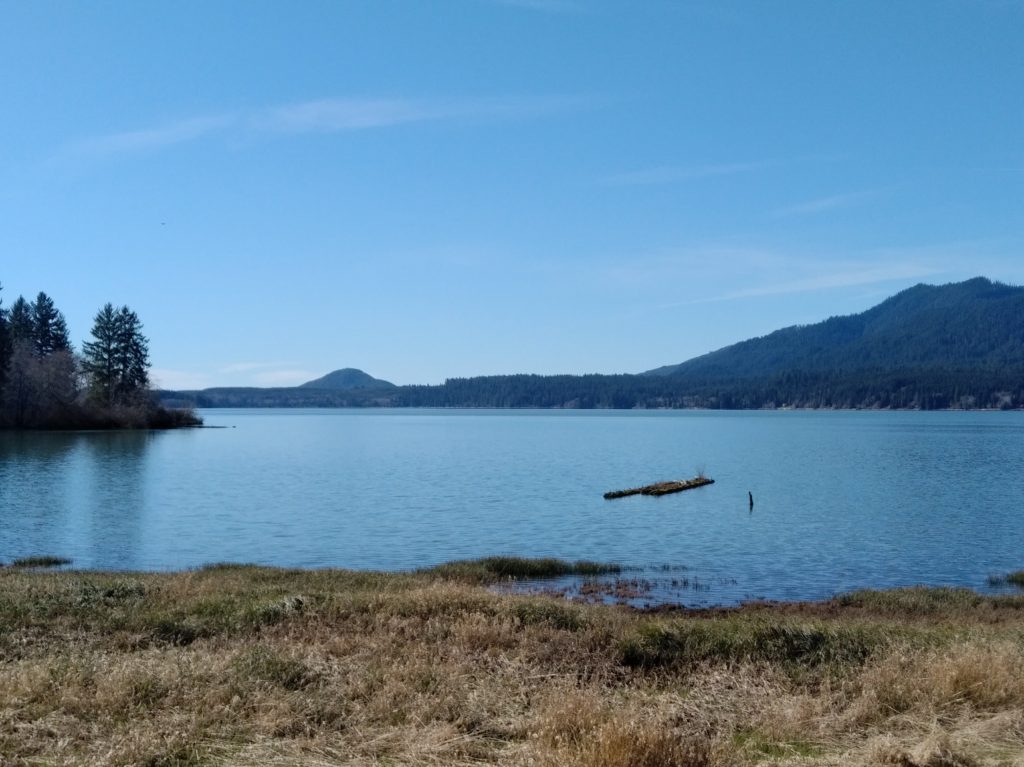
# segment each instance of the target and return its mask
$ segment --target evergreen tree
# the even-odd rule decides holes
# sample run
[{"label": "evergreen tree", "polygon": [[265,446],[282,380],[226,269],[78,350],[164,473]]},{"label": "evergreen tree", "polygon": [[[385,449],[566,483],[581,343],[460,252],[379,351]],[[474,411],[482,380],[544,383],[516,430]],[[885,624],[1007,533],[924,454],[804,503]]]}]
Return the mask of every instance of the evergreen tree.
[{"label": "evergreen tree", "polygon": [[[41,292],[32,304],[20,296],[9,309],[0,300],[0,429],[105,428],[170,428],[200,423],[191,413],[168,410],[159,406],[150,398],[148,373],[149,365],[148,342],[137,314],[125,306],[116,308],[108,302],[96,315],[91,340],[84,345],[82,358],[77,357],[71,349],[66,321],[47,294]],[[88,386],[87,397],[83,397],[82,383]]]},{"label": "evergreen tree", "polygon": [[21,341],[32,342],[34,337],[34,328],[33,311],[31,305],[25,300],[23,296],[19,296],[13,303],[8,316],[9,330],[11,341],[16,342]]},{"label": "evergreen tree", "polygon": [[117,404],[128,404],[137,399],[148,387],[148,341],[142,333],[142,325],[137,315],[126,306],[116,309],[109,302],[96,315],[91,333],[94,340],[85,342],[83,346],[83,368],[89,380],[90,391],[93,397],[109,406]]},{"label": "evergreen tree", "polygon": [[148,389],[149,384],[148,375],[149,362],[148,353],[148,340],[142,333],[142,324],[137,315],[126,306],[122,306],[118,312],[116,320],[118,387],[120,395],[125,401]]},{"label": "evergreen tree", "polygon": [[96,315],[91,333],[94,340],[83,342],[83,369],[89,380],[90,393],[94,398],[107,405],[113,405],[117,383],[118,330],[117,313],[109,301]]},{"label": "evergreen tree", "polygon": [[52,299],[44,292],[40,292],[31,306],[32,312],[33,338],[36,354],[40,357],[45,357],[57,351],[70,350],[70,344],[66,322],[62,313],[57,310]]},{"label": "evergreen tree", "polygon": [[[0,301],[0,404],[3,400],[4,388],[12,349],[9,328],[9,324],[7,320],[7,312],[3,307],[1,298]],[[2,291],[2,285],[0,285],[0,291]]]}]

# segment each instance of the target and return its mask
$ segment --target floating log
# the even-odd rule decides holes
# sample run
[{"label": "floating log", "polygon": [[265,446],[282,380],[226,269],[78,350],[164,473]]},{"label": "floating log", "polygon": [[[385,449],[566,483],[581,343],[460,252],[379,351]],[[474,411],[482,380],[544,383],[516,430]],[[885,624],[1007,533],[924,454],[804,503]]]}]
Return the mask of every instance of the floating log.
[{"label": "floating log", "polygon": [[642,495],[659,496],[679,492],[715,483],[713,479],[700,476],[687,480],[681,480],[662,482],[640,487],[623,490],[611,491],[604,494],[604,499],[614,499],[638,494]]}]

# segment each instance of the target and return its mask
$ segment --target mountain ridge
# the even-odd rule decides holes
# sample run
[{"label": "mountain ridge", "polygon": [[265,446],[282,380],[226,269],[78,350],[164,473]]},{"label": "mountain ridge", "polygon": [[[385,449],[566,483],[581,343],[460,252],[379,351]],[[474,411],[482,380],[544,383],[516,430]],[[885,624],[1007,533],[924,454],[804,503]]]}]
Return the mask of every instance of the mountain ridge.
[{"label": "mountain ridge", "polygon": [[806,373],[892,369],[985,367],[1024,363],[1024,289],[978,277],[967,281],[939,286],[920,284],[907,288],[859,314],[834,316],[814,324],[785,327],[761,337],[748,339],[677,364],[646,371],[640,375],[669,376],[699,376],[703,378],[743,378],[795,371]]},{"label": "mountain ridge", "polygon": [[[164,402],[209,407],[429,407],[474,408],[677,408],[744,409],[770,408],[1001,409],[1024,408],[1024,288],[980,278],[939,286],[919,284],[900,292],[859,314],[834,317],[812,324],[787,327],[682,362],[638,374],[545,376],[525,374],[448,379],[441,385],[396,386],[354,369],[343,369],[297,387],[272,389],[226,388],[160,393]],[[325,378],[340,383],[373,380],[372,388],[324,387]]]}]

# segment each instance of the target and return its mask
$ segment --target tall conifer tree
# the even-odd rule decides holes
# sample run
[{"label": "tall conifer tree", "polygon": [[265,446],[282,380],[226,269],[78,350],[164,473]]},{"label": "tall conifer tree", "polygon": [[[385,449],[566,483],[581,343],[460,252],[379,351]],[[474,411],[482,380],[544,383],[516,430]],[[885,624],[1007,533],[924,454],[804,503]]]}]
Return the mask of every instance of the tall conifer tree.
[{"label": "tall conifer tree", "polygon": [[147,389],[149,384],[148,377],[149,360],[148,355],[148,340],[142,333],[142,324],[137,315],[126,306],[122,306],[118,312],[116,325],[117,347],[117,361],[120,393],[125,398],[130,398],[134,395]]},{"label": "tall conifer tree", "polygon": [[94,398],[108,405],[113,404],[116,390],[117,322],[117,314],[112,304],[108,302],[100,310],[95,317],[91,334],[94,340],[83,342],[83,369],[89,379],[90,392]]},{"label": "tall conifer tree", "polygon": [[44,292],[40,292],[32,305],[33,339],[37,356],[45,357],[57,351],[70,349],[70,342],[66,322],[62,313],[57,310],[52,299]]},{"label": "tall conifer tree", "polygon": [[148,339],[141,333],[142,325],[137,315],[126,306],[116,309],[109,302],[96,314],[91,334],[94,340],[83,343],[83,368],[89,379],[90,390],[94,398],[108,405],[129,403],[148,388]]},{"label": "tall conifer tree", "polygon": [[[12,349],[9,328],[9,324],[7,320],[7,312],[3,307],[2,298],[0,298],[0,402],[3,402],[3,392]],[[0,285],[0,291],[2,291],[2,285]]]},{"label": "tall conifer tree", "polygon": [[24,341],[32,342],[34,335],[33,311],[31,305],[20,295],[12,305],[8,317],[10,335],[12,342]]}]

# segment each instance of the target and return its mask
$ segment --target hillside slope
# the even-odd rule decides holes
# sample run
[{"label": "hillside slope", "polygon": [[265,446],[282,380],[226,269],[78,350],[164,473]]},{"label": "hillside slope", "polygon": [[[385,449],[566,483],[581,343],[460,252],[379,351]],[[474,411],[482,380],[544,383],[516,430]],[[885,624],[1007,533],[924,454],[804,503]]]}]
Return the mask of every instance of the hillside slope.
[{"label": "hillside slope", "polygon": [[361,370],[352,368],[343,368],[302,384],[298,388],[341,390],[376,389],[393,388],[394,384],[388,381],[375,378]]},{"label": "hillside slope", "polygon": [[681,363],[648,371],[644,375],[678,376],[706,380],[730,380],[760,378],[787,373],[846,373],[874,371],[994,369],[1024,366],[1024,288],[1005,285],[981,278],[940,286],[918,285],[901,292],[861,314],[831,318],[812,325],[787,327],[762,337],[747,340]]}]

